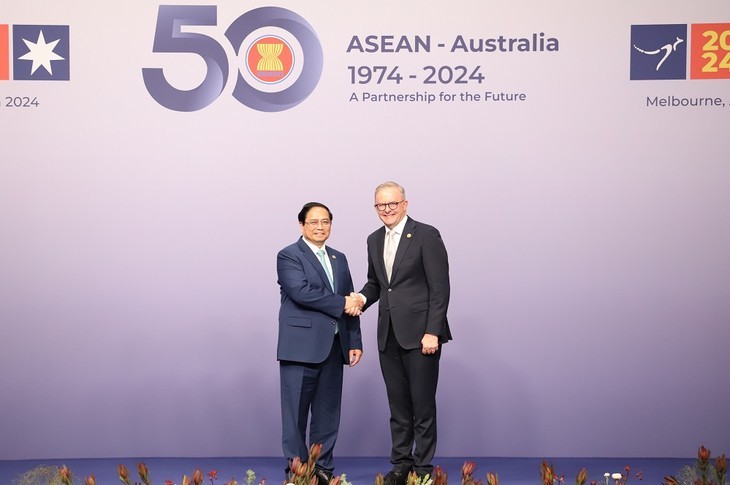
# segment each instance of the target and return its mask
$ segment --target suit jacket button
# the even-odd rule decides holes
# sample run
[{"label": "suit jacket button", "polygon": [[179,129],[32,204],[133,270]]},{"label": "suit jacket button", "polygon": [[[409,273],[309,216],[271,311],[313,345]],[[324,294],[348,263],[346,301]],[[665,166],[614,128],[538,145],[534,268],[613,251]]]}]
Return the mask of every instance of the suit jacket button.
[{"label": "suit jacket button", "polygon": [[392,289],[390,288],[389,287],[387,291],[389,292],[392,292]]}]

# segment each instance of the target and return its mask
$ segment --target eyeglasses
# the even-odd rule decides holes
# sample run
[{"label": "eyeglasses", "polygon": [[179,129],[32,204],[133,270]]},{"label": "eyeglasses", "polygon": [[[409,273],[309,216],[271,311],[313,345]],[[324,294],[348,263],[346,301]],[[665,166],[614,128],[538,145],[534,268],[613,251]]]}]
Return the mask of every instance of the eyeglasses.
[{"label": "eyeglasses", "polygon": [[394,210],[398,208],[399,204],[400,204],[406,201],[404,200],[400,201],[398,201],[390,202],[386,203],[374,204],[374,207],[379,211],[385,211],[386,207],[391,210]]},{"label": "eyeglasses", "polygon": [[315,220],[305,221],[305,224],[312,228],[314,228],[321,224],[323,228],[324,227],[328,227],[331,225],[331,221],[328,219],[324,219],[322,220]]}]

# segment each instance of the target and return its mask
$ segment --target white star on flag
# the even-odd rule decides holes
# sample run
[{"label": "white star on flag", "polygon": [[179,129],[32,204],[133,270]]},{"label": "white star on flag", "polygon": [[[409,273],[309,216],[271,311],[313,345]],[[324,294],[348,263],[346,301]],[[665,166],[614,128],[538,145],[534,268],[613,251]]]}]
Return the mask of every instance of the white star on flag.
[{"label": "white star on flag", "polygon": [[42,30],[40,30],[37,42],[34,43],[26,39],[22,39],[30,51],[17,59],[32,61],[31,74],[34,74],[37,69],[42,66],[51,75],[53,75],[51,61],[58,60],[64,60],[64,58],[53,52],[60,39],[55,40],[47,44]]}]

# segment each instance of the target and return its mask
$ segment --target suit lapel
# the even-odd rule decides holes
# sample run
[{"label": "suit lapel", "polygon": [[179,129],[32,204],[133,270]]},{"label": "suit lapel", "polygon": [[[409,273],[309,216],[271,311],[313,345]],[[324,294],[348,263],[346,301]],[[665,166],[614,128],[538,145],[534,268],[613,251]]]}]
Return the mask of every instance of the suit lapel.
[{"label": "suit lapel", "polygon": [[384,225],[380,230],[380,231],[376,238],[376,249],[375,247],[376,255],[376,259],[379,263],[379,269],[383,277],[383,280],[387,281],[387,273],[385,268],[384,253],[384,243],[386,231]]},{"label": "suit lapel", "polygon": [[[324,287],[328,289],[330,288],[329,281],[327,277],[323,267],[320,261],[307,244],[301,238],[298,243],[299,247],[301,250],[305,259],[307,259],[314,267],[320,276],[322,280]],[[333,270],[334,272],[334,265]]]}]

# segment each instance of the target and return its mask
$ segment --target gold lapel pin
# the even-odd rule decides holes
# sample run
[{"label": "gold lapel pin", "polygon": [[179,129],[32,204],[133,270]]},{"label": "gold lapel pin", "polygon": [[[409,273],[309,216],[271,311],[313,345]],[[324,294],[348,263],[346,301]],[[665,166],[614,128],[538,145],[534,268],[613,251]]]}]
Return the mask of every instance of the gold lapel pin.
[{"label": "gold lapel pin", "polygon": [[409,232],[406,236],[407,238],[411,238],[412,236]]}]

